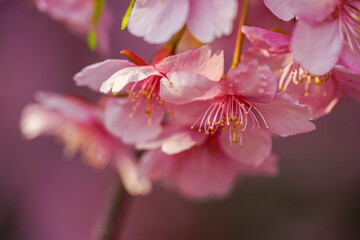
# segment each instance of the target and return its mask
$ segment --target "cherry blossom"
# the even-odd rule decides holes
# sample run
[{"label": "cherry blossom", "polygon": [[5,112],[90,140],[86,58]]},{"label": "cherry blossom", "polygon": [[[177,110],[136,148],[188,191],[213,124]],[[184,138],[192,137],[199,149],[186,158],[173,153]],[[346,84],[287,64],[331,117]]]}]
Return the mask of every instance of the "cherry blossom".
[{"label": "cherry blossom", "polygon": [[[189,104],[188,108],[195,108],[195,102],[202,111],[194,120],[190,128],[208,135],[212,135],[223,129],[223,132],[219,135],[221,139],[220,143],[226,146],[225,150],[240,161],[252,164],[259,164],[271,153],[271,138],[269,134],[273,133],[284,137],[314,130],[315,126],[309,120],[313,117],[305,105],[300,104],[286,93],[276,93],[277,87],[277,80],[267,65],[260,66],[255,59],[246,63],[241,63],[235,68],[231,68],[227,75],[215,81],[205,78],[199,79],[187,78],[181,73],[175,73],[168,77],[168,81],[162,81],[169,86],[162,89],[162,95],[165,101],[176,104],[194,103]],[[222,75],[223,71],[217,74]]]},{"label": "cherry blossom", "polygon": [[41,92],[36,95],[36,100],[40,103],[32,103],[27,105],[23,111],[20,122],[20,127],[25,138],[32,139],[41,135],[53,136],[58,140],[64,144],[64,154],[73,157],[78,150],[81,154],[84,162],[96,168],[102,169],[111,161],[118,170],[124,184],[128,192],[135,195],[148,193],[151,188],[150,182],[146,179],[139,180],[138,165],[129,147],[125,145],[116,139],[106,131],[103,125],[103,119],[101,107],[89,103],[79,98],[48,93]]},{"label": "cherry blossom", "polygon": [[140,171],[141,177],[150,179],[154,182],[161,182],[171,184],[173,188],[186,197],[192,199],[222,198],[229,193],[239,176],[257,175],[264,176],[274,176],[277,172],[277,159],[274,155],[270,155],[258,166],[249,165],[236,160],[233,155],[227,153],[227,149],[219,141],[220,139],[217,134],[209,136],[204,135],[190,130],[186,124],[177,124],[165,128],[163,132],[159,138],[149,143],[137,146],[138,148],[149,150],[140,158]]},{"label": "cherry blossom", "polygon": [[269,64],[277,76],[279,81],[279,90],[286,92],[298,100],[299,102],[308,106],[316,118],[326,115],[331,111],[344,93],[348,93],[359,99],[359,92],[360,78],[358,74],[340,65],[335,65],[333,69],[327,73],[319,76],[313,75],[308,72],[297,62],[293,59],[291,51],[291,36],[278,33],[255,27],[243,26],[243,31],[255,47],[245,54],[245,57],[251,58],[255,57],[264,64]]},{"label": "cherry blossom", "polygon": [[[223,53],[220,51],[212,55],[209,46],[204,46],[202,48],[188,51],[181,54],[170,56],[152,64],[149,64],[144,60],[129,51],[125,52],[136,64],[123,60],[117,60],[113,59],[91,65],[85,68],[73,78],[78,85],[87,86],[93,89],[99,88],[101,82],[100,91],[104,93],[112,92],[115,95],[119,96],[124,93],[128,95],[128,100],[121,98],[112,99],[106,104],[105,115],[105,122],[107,129],[120,138],[126,143],[131,144],[147,141],[156,137],[161,131],[161,122],[165,113],[170,113],[173,109],[162,99],[161,90],[164,86],[163,81],[167,81],[167,78],[173,74],[180,73],[185,77],[192,78],[209,78],[214,80],[220,77],[217,73],[223,71]],[[138,130],[137,134],[133,134]]]},{"label": "cherry blossom", "polygon": [[280,18],[287,21],[295,17],[298,19],[295,27],[293,31],[292,48],[294,59],[298,62],[310,73],[314,75],[322,75],[326,74],[339,62],[354,71],[360,74],[360,60],[359,56],[360,48],[359,31],[360,6],[360,2],[352,0],[323,0],[319,1],[305,0],[264,0],[265,3],[274,14]]}]

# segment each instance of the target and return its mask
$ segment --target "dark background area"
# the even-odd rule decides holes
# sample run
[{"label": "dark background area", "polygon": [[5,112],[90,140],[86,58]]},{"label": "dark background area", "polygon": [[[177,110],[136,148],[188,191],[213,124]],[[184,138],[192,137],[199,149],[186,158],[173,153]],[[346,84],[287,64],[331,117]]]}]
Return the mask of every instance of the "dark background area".
[{"label": "dark background area", "polygon": [[[132,198],[125,210],[121,239],[133,240],[142,239],[242,239],[271,240],[324,239],[328,240],[347,239],[360,239],[360,112],[359,103],[345,97],[329,116],[316,121],[317,130],[311,133],[285,138],[274,138],[274,152],[280,156],[280,174],[273,178],[241,178],[230,196],[221,201],[194,202],[184,199],[175,192],[157,185],[151,194],[145,197]],[[70,33],[63,25],[40,13],[26,1],[14,0],[0,1],[0,107],[1,111],[0,132],[0,239],[35,239],[39,240],[90,239],[100,219],[111,181],[115,172],[110,168],[99,172],[83,164],[77,159],[69,160],[62,157],[62,149],[50,138],[40,138],[28,142],[22,138],[18,125],[21,111],[26,104],[32,101],[34,93],[39,90],[80,94],[91,99],[96,99],[97,95],[84,88],[75,87],[71,77],[86,65],[109,58],[89,51],[83,39]],[[120,29],[121,17],[126,8],[127,1],[109,1],[114,23],[111,33],[112,49],[110,57],[117,58],[121,49],[129,49],[150,60],[157,49]],[[283,24],[275,20],[268,22],[273,18],[260,3],[254,5],[249,23],[271,28],[271,24]],[[232,37],[228,37],[213,44],[217,48],[226,43],[227,57],[231,58]]]}]

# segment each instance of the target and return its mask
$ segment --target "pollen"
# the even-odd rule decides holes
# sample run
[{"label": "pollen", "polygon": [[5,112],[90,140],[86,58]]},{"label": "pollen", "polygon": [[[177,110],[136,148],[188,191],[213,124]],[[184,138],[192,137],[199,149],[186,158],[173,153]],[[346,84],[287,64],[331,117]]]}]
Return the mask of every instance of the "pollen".
[{"label": "pollen", "polygon": [[279,89],[284,92],[286,91],[291,84],[294,84],[295,86],[304,88],[304,97],[309,97],[309,91],[311,91],[312,86],[321,86],[321,85],[326,83],[329,79],[331,79],[333,75],[333,71],[330,71],[329,73],[319,76],[312,75],[302,68],[301,65],[293,61],[292,61],[284,68],[283,73],[280,79],[279,84]]},{"label": "pollen", "polygon": [[148,119],[151,125],[151,118],[153,111],[165,110],[166,113],[169,114],[173,112],[171,108],[167,106],[167,105],[161,98],[159,94],[160,90],[160,84],[161,76],[151,76],[141,81],[136,82],[131,85],[130,89],[127,90],[129,100],[134,103],[133,112],[129,116],[133,118],[138,109],[144,104],[146,104],[146,108],[144,112]]},{"label": "pollen", "polygon": [[194,129],[196,125],[198,128],[198,132],[204,131],[206,135],[215,134],[219,128],[229,132],[229,137],[230,145],[235,144],[242,146],[242,133],[248,128],[252,129],[255,127],[259,129],[263,128],[270,129],[264,117],[256,107],[243,96],[232,95],[226,94],[216,99],[210,106],[195,122],[189,129]]}]

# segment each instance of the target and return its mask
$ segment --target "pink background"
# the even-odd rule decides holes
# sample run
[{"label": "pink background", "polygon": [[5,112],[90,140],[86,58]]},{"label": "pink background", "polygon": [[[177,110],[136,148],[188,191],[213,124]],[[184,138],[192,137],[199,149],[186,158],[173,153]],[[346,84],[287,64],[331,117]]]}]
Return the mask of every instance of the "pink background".
[{"label": "pink background", "polygon": [[[124,212],[125,220],[120,239],[257,239],[261,240],[278,239],[327,239],[360,239],[360,104],[346,97],[328,117],[316,121],[318,131],[293,137],[274,139],[274,152],[280,156],[280,175],[274,178],[249,178],[239,181],[232,194],[224,200],[201,203],[192,202],[182,198],[176,193],[161,186],[156,186],[153,192],[145,197],[132,198]],[[2,0],[0,4],[0,108],[2,112],[0,122],[0,239],[35,239],[39,240],[88,239],[92,236],[101,215],[114,171],[109,168],[103,171],[97,171],[82,164],[79,159],[68,160],[63,157],[61,148],[50,138],[41,138],[31,141],[23,140],[18,127],[20,113],[25,104],[32,101],[34,93],[39,90],[54,91],[60,93],[78,93],[91,99],[96,99],[97,95],[84,88],[76,88],[71,77],[84,66],[110,57],[90,52],[82,39],[72,34],[61,24],[40,13],[26,1],[14,0]],[[133,37],[126,31],[120,31],[121,16],[125,10],[127,1],[110,1],[109,6],[115,16],[111,35],[112,57],[117,58],[121,49],[129,49],[150,60],[157,49],[139,39]],[[261,4],[257,7],[258,12],[250,14],[249,25],[256,25],[269,28],[282,25],[279,21],[269,22],[273,18]],[[229,37],[214,44],[215,48],[227,43],[226,53],[230,60],[233,38]]]}]

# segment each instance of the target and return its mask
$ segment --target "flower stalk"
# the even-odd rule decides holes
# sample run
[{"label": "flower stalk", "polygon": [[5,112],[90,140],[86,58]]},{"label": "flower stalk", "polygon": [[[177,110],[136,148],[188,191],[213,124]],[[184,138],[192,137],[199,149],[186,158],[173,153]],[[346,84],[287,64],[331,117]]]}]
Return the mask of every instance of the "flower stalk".
[{"label": "flower stalk", "polygon": [[120,234],[121,230],[121,223],[123,222],[121,218],[124,217],[125,206],[129,196],[124,187],[122,183],[120,178],[116,175],[115,181],[110,187],[109,197],[109,201],[106,205],[105,214],[102,220],[102,224],[101,224],[95,239],[100,240],[107,240],[114,239]]},{"label": "flower stalk", "polygon": [[243,42],[243,39],[242,26],[245,25],[249,8],[250,2],[250,0],[244,0],[242,9],[242,13],[240,18],[237,33],[237,37],[234,52],[232,64],[231,68],[236,68],[239,63],[241,58],[241,54]]}]

